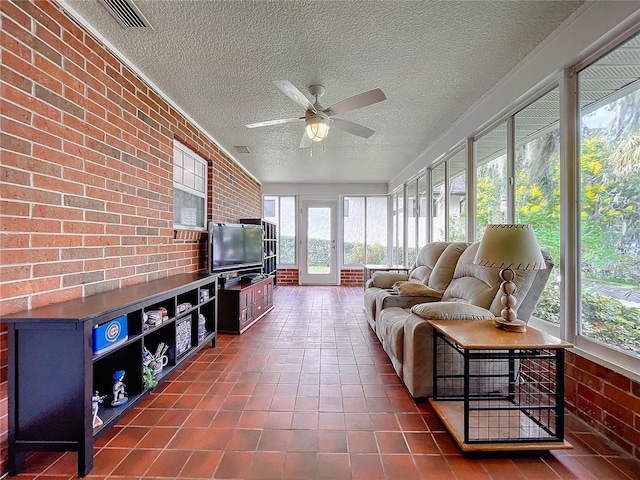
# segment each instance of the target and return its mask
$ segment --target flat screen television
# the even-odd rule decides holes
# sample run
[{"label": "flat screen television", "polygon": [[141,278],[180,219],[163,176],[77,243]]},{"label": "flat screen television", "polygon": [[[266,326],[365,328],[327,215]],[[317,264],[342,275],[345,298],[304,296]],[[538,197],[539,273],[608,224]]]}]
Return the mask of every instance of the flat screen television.
[{"label": "flat screen television", "polygon": [[209,243],[210,273],[261,267],[263,262],[263,248],[262,229],[261,225],[239,224],[209,222]]}]

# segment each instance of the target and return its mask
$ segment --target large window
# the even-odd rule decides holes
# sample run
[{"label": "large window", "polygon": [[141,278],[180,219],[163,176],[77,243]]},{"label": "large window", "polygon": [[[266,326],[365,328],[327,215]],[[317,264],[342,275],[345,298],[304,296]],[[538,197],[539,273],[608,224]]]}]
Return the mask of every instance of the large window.
[{"label": "large window", "polygon": [[427,237],[428,229],[428,204],[429,198],[427,190],[427,177],[423,174],[418,179],[417,185],[418,193],[418,250],[428,243],[428,235]]},{"label": "large window", "polygon": [[401,190],[392,195],[392,213],[393,235],[393,263],[398,264],[405,264],[404,247],[404,196]]},{"label": "large window", "polygon": [[559,89],[555,88],[521,110],[514,116],[515,132],[515,218],[517,223],[527,223],[533,226],[540,246],[551,254],[555,265],[533,315],[538,318],[558,325],[560,321],[560,297],[559,293],[560,261],[560,170],[559,147]]},{"label": "large window", "polygon": [[432,169],[432,241],[443,241],[447,240],[446,225],[446,164],[442,163]]},{"label": "large window", "polygon": [[378,264],[387,264],[387,196],[360,197],[349,196],[343,198],[343,233],[344,237],[343,248],[343,265]]},{"label": "large window", "polygon": [[640,358],[640,242],[640,79],[640,64],[634,60],[640,47],[640,36],[637,36],[579,72],[579,101],[581,110],[580,141],[579,203],[580,279],[580,318],[577,335]]},{"label": "large window", "polygon": [[465,169],[465,154],[463,150],[448,159],[449,169],[449,205],[448,209],[449,213],[447,220],[449,225],[448,228],[448,241],[466,241],[466,192]]},{"label": "large window", "polygon": [[263,199],[263,215],[265,220],[275,223],[277,226],[277,238],[278,242],[277,253],[277,262],[278,266],[287,266],[296,264],[296,218],[295,197],[291,196],[265,196]]},{"label": "large window", "polygon": [[416,259],[417,251],[417,201],[417,179],[407,183],[407,230],[406,234],[407,240],[407,265],[412,265]]},{"label": "large window", "polygon": [[466,241],[466,192],[465,169],[465,154],[462,150],[452,155],[432,169],[432,211],[433,219],[432,230],[432,241]]},{"label": "large window", "polygon": [[174,190],[174,228],[183,229],[205,229],[207,218],[207,162],[196,153],[184,145],[174,140],[174,176],[173,180]]},{"label": "large window", "polygon": [[503,122],[475,141],[476,175],[476,239],[480,240],[487,224],[496,223],[505,223],[507,219],[507,187],[508,183],[507,172],[507,137],[506,122]]}]

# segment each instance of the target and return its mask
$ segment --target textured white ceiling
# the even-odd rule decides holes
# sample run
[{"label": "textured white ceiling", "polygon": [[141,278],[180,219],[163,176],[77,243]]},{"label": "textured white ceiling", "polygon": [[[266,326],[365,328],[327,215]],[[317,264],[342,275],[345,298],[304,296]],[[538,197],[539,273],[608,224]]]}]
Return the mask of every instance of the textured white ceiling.
[{"label": "textured white ceiling", "polygon": [[[107,40],[262,183],[386,183],[420,155],[422,151],[583,3],[572,1],[229,1],[135,0],[137,6],[154,28],[123,28],[97,0],[67,0],[63,3]],[[247,123],[300,116],[305,112],[273,85],[272,80],[288,80],[306,94],[309,84],[323,84],[327,91],[320,101],[325,107],[363,91],[379,88],[388,96],[386,101],[339,116],[377,131],[367,140],[332,128],[327,140],[308,149],[299,149],[304,123],[300,122],[253,129],[243,127]],[[235,145],[247,145],[251,154],[236,154]]]}]

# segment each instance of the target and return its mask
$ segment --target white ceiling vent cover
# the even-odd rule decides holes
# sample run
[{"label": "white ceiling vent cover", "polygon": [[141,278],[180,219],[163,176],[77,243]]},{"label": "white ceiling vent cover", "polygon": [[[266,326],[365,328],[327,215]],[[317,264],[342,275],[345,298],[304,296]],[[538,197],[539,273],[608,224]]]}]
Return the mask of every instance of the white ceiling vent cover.
[{"label": "white ceiling vent cover", "polygon": [[128,0],[100,0],[103,4],[119,23],[125,27],[145,27],[152,28],[148,21],[141,12],[138,7]]}]

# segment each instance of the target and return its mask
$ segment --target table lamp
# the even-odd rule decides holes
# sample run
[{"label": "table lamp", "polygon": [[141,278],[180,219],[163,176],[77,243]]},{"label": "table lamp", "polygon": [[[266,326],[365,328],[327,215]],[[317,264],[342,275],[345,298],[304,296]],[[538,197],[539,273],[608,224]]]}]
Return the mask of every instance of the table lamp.
[{"label": "table lamp", "polygon": [[527,224],[488,224],[473,263],[489,267],[501,268],[500,275],[502,281],[500,288],[502,293],[501,302],[504,307],[501,312],[501,317],[495,318],[495,326],[509,331],[524,332],[526,328],[525,322],[516,318],[516,313],[513,309],[518,301],[515,296],[516,286],[513,282],[515,275],[514,270],[536,270],[545,269],[546,265],[531,225]]}]

